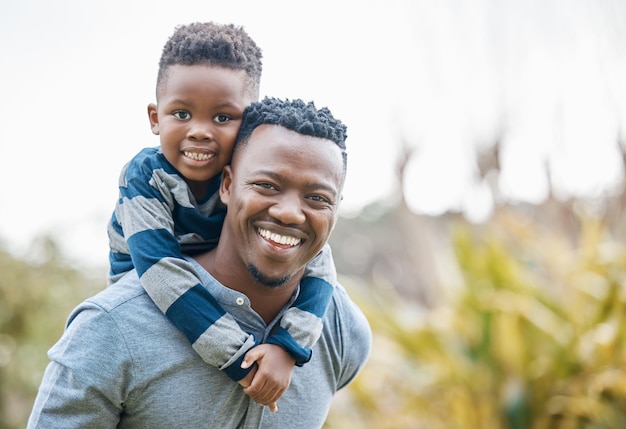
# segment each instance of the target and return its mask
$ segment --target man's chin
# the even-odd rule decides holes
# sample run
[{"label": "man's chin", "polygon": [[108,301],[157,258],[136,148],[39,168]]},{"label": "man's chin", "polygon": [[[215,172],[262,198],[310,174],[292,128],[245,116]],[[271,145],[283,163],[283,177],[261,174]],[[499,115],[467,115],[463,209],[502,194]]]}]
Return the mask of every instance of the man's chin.
[{"label": "man's chin", "polygon": [[251,275],[257,283],[269,288],[278,288],[288,283],[292,276],[290,275],[279,277],[274,277],[268,276],[261,272],[255,265],[249,264],[247,268]]}]

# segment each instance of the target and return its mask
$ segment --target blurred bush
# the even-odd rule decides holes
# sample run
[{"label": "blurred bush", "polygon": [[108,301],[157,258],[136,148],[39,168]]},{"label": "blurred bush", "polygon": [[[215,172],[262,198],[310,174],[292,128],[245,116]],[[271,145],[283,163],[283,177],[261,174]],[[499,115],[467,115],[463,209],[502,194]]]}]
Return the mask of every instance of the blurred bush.
[{"label": "blurred bush", "polygon": [[432,308],[425,308],[396,294],[381,281],[367,284],[348,278],[343,280],[370,320],[374,334],[374,345],[369,363],[352,385],[336,399],[327,423],[327,428],[495,428],[626,428],[626,368],[625,364],[626,246],[612,238],[599,220],[592,218],[579,219],[580,234],[576,240],[508,211],[484,226],[474,226],[461,222],[455,222],[450,231],[457,266],[440,264],[458,272],[459,283],[445,286],[444,298]]},{"label": "blurred bush", "polygon": [[53,240],[43,238],[35,242],[31,251],[29,261],[18,259],[0,248],[0,323],[0,429],[24,428],[46,365],[48,361],[46,352],[59,337],[62,332],[65,320],[72,308],[84,298],[105,286],[105,275],[100,275],[101,280],[93,280],[84,272],[77,269],[69,268],[62,258]]},{"label": "blurred bush", "polygon": [[[437,226],[446,233],[440,238],[451,245],[441,252],[433,251],[429,259],[444,281],[427,304],[404,294],[376,269],[366,277],[344,275],[341,279],[370,321],[375,337],[371,357],[360,376],[336,397],[325,428],[390,428],[466,429],[626,428],[625,305],[626,247],[598,218],[581,216],[575,220],[575,235],[511,211],[501,211],[486,225],[471,225],[459,219]],[[23,428],[46,365],[46,350],[59,338],[69,311],[84,298],[105,287],[105,273],[94,275],[64,262],[52,240],[42,239],[31,253],[38,257],[26,261],[0,251],[0,428]]]}]

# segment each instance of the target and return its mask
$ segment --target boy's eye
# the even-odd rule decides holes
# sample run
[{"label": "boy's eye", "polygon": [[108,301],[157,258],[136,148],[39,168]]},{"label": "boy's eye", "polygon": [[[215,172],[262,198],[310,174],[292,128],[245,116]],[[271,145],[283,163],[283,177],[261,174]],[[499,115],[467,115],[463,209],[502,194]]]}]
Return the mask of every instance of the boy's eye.
[{"label": "boy's eye", "polygon": [[175,111],[174,113],[173,111],[173,116],[181,120],[187,120],[191,118],[191,116],[189,112],[185,111]]},{"label": "boy's eye", "polygon": [[221,123],[227,122],[232,118],[228,115],[224,114],[220,114],[216,116],[215,116],[214,120],[216,121],[214,122]]}]

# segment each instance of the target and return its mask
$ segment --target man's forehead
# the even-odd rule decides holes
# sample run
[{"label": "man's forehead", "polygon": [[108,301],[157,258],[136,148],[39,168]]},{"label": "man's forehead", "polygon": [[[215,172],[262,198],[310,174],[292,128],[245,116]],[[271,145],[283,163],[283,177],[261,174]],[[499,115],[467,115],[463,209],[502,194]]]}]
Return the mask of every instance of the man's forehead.
[{"label": "man's forehead", "polygon": [[[271,155],[271,150],[275,150],[279,147],[285,150],[296,147],[296,151],[306,149],[313,151],[327,152],[341,156],[341,151],[337,145],[332,141],[327,139],[301,133],[281,125],[271,124],[262,124],[253,131],[246,145],[249,146],[252,144],[257,154],[267,155]],[[304,152],[302,155],[307,156]]]},{"label": "man's forehead", "polygon": [[310,181],[319,187],[321,183],[337,192],[342,187],[344,176],[344,169],[343,160],[340,148],[330,140],[301,134],[281,126],[271,125],[261,130],[249,140],[247,149],[245,149],[238,161],[233,163],[235,171],[240,168],[235,165],[240,163],[246,174],[256,175],[273,176],[300,182]]}]

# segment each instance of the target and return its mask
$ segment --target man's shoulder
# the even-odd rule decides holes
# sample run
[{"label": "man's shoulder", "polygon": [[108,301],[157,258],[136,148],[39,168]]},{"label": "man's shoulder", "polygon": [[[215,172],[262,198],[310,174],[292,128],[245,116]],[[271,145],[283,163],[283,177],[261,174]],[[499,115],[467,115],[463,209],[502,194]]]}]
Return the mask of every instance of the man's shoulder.
[{"label": "man's shoulder", "polygon": [[110,313],[124,306],[132,306],[139,300],[149,299],[139,280],[138,275],[134,269],[126,274],[117,282],[84,301],[80,306],[96,306],[100,308],[106,313]]},{"label": "man's shoulder", "polygon": [[325,316],[322,337],[316,346],[321,348],[318,352],[318,356],[325,356],[330,362],[336,376],[336,389],[342,389],[357,376],[365,364],[371,351],[372,337],[371,329],[366,317],[357,304],[353,301],[344,287],[340,285],[336,285],[332,299]]},{"label": "man's shoulder", "polygon": [[341,284],[337,284],[333,295],[332,302],[326,314],[327,318],[332,319],[326,321],[332,323],[344,332],[347,330],[351,331],[349,335],[359,337],[356,339],[368,339],[372,336],[369,322],[360,308],[349,295],[347,291]]},{"label": "man's shoulder", "polygon": [[336,311],[351,313],[355,311],[362,314],[360,309],[351,297],[345,287],[342,284],[338,283],[335,286],[332,300],[336,308]]}]

